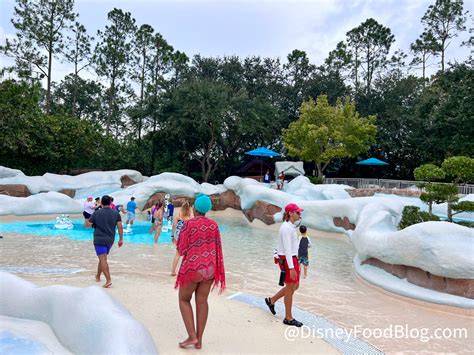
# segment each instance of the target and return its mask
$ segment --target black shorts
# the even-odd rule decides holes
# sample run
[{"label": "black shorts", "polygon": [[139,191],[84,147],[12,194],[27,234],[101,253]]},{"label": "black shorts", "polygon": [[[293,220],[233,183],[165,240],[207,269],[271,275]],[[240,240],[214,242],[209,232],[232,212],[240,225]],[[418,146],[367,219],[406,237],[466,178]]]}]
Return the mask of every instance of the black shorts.
[{"label": "black shorts", "polygon": [[155,219],[153,216],[151,219],[151,223],[154,224],[155,223]]},{"label": "black shorts", "polygon": [[84,218],[88,220],[91,216],[91,214],[87,213],[89,212],[83,211],[83,214]]}]

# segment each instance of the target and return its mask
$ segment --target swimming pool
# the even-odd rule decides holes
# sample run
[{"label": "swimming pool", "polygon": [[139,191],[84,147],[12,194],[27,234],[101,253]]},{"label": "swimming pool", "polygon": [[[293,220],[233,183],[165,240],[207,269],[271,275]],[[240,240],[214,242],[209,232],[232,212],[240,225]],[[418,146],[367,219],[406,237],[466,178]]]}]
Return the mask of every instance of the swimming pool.
[{"label": "swimming pool", "polygon": [[[93,237],[93,229],[83,227],[83,220],[77,219],[72,220],[74,228],[69,230],[62,230],[54,228],[55,219],[49,221],[19,221],[4,223],[0,223],[0,233],[13,233],[53,237],[63,236],[74,241],[92,241]],[[153,234],[149,234],[151,222],[141,221],[136,221],[132,227],[132,232],[128,232],[124,225],[124,241],[127,243],[150,244],[154,243]],[[160,234],[158,242],[165,244],[171,243],[171,232],[164,232]],[[115,239],[118,240],[118,232]]]},{"label": "swimming pool", "polygon": [[[299,290],[295,293],[295,305],[348,329],[358,326],[385,329],[389,324],[406,325],[411,328],[469,328],[471,338],[474,333],[472,318],[443,312],[400,300],[362,282],[356,276],[353,264],[355,250],[344,236],[318,232],[310,234],[313,246],[309,256],[310,264],[308,277],[302,280]],[[80,225],[72,231],[50,231],[50,223],[26,221],[13,223],[24,231],[5,235],[1,241],[2,251],[1,267],[30,267],[35,279],[52,278],[51,274],[37,272],[39,268],[80,268],[85,271],[76,274],[57,274],[55,283],[61,283],[61,278],[68,277],[92,276],[97,265],[96,256],[91,245],[92,229],[83,230]],[[273,251],[276,246],[278,231],[267,228],[250,227],[244,217],[224,217],[218,214],[215,218],[221,230],[228,289],[229,293],[240,291],[262,297],[269,296],[279,290],[278,281],[279,271],[273,261]],[[149,222],[138,222],[134,228],[137,234],[125,236],[125,247],[112,249],[110,263],[114,275],[130,275],[137,278],[153,275],[154,279],[169,278],[171,260],[175,252],[173,245],[161,237],[158,246],[148,234]],[[366,340],[384,351],[419,351],[468,353],[473,347],[469,339],[441,339],[423,343],[416,339],[397,339],[374,338]],[[0,225],[0,230],[12,229],[5,224]]]}]

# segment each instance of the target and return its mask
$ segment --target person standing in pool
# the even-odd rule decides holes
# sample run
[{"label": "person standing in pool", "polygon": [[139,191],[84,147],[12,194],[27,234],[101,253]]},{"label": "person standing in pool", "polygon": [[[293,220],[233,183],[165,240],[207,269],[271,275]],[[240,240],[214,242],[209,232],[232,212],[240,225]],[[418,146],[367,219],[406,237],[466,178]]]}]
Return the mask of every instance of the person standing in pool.
[{"label": "person standing in pool", "polygon": [[101,201],[103,207],[94,213],[86,223],[86,227],[94,227],[94,237],[93,241],[96,253],[99,259],[96,277],[96,281],[100,283],[100,277],[103,272],[106,278],[106,283],[102,286],[105,288],[109,288],[112,284],[111,277],[108,264],[107,257],[114,243],[116,228],[118,228],[119,237],[118,248],[122,247],[123,243],[123,230],[121,217],[118,212],[110,208],[111,200],[110,196],[104,195]]},{"label": "person standing in pool", "polygon": [[127,204],[127,218],[126,223],[127,227],[130,223],[130,226],[132,226],[135,219],[136,218],[135,213],[137,206],[135,202],[135,197],[131,197],[130,201]]},{"label": "person standing in pool", "polygon": [[[179,305],[182,317],[189,337],[178,345],[182,348],[193,345],[199,350],[202,346],[202,338],[208,315],[208,296],[213,285],[220,288],[220,294],[225,288],[225,273],[220,234],[218,226],[216,222],[204,216],[212,207],[211,199],[206,195],[199,193],[196,198],[194,205],[194,213],[195,217],[187,221],[181,229],[177,245],[178,252],[183,258],[176,281],[175,288],[179,288]],[[194,293],[196,308],[196,327],[194,323],[193,309],[190,302]]]},{"label": "person standing in pool", "polygon": [[293,318],[292,313],[293,294],[299,288],[300,270],[298,259],[298,253],[299,243],[297,233],[297,226],[295,225],[301,218],[301,213],[304,210],[293,203],[291,203],[285,206],[285,211],[283,217],[283,222],[279,230],[279,237],[277,251],[279,259],[283,261],[279,266],[285,273],[284,282],[285,286],[273,296],[265,299],[265,302],[273,315],[277,314],[274,308],[275,304],[280,298],[284,297],[285,311],[285,316],[283,323],[291,326],[302,327],[302,323]]},{"label": "person standing in pool", "polygon": [[299,243],[298,254],[298,260],[300,264],[304,266],[304,270],[303,277],[306,278],[307,276],[308,269],[309,265],[309,257],[308,248],[311,248],[312,244],[310,239],[307,235],[307,227],[303,225],[302,224],[299,228],[300,234],[301,234],[301,238]]},{"label": "person standing in pool", "polygon": [[[185,222],[195,217],[194,216],[192,209],[188,200],[186,200],[181,207],[179,212],[174,220],[172,231],[172,240],[173,244],[177,244],[181,230],[183,227]],[[176,270],[177,266],[180,256],[177,250],[173,259],[171,269],[171,276],[176,276]]]},{"label": "person standing in pool", "polygon": [[88,196],[86,202],[85,200],[83,210],[83,214],[84,220],[85,218],[84,224],[85,226],[86,221],[90,218],[95,211],[95,203],[92,196]]}]

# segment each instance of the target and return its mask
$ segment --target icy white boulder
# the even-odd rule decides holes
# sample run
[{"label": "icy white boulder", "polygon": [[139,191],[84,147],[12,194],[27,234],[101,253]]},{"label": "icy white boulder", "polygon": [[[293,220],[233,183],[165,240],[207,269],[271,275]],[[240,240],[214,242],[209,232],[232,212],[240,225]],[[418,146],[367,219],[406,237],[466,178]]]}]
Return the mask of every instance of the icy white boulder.
[{"label": "icy white boulder", "polygon": [[18,176],[24,176],[24,173],[21,171],[16,169],[12,169],[2,166],[0,166],[0,180],[6,178],[12,178]]},{"label": "icy white boulder", "polygon": [[286,192],[294,195],[299,196],[307,200],[322,200],[343,199],[347,199],[351,198],[350,194],[345,190],[353,188],[347,185],[327,184],[312,184],[308,178],[304,176],[299,176],[289,182],[287,187]]},{"label": "icy white boulder", "polygon": [[214,185],[207,183],[202,183],[201,186],[201,192],[207,195],[220,194],[228,190],[227,189],[223,184]]},{"label": "icy white boulder", "polygon": [[121,177],[125,175],[129,176],[134,181],[139,182],[143,181],[142,175],[138,171],[125,169],[123,170],[90,172],[74,176],[53,174],[47,173],[42,176],[35,176],[17,175],[13,177],[4,178],[0,178],[0,184],[21,184],[26,185],[32,194],[36,194],[41,192],[54,191],[59,191],[63,189],[70,189],[77,190],[86,189],[91,190],[99,188],[121,188]]},{"label": "icy white boulder", "polygon": [[157,350],[149,331],[138,321],[118,302],[99,287],[78,288],[59,285],[44,287],[39,287],[14,275],[4,272],[0,272],[0,315],[35,320],[44,322],[52,328],[59,341],[73,353],[92,354],[156,354]]},{"label": "icy white boulder", "polygon": [[426,222],[413,225],[401,230],[396,230],[400,217],[400,213],[395,213],[385,205],[377,203],[371,203],[362,207],[358,216],[355,229],[352,233],[348,233],[361,261],[374,257],[387,263],[417,267],[436,275],[454,278],[465,278],[474,279],[474,229],[447,222]]},{"label": "icy white boulder", "polygon": [[121,204],[126,205],[132,195],[136,200],[137,206],[141,209],[143,208],[150,197],[157,192],[165,192],[174,195],[193,197],[198,193],[202,191],[201,185],[191,178],[181,174],[175,173],[163,173],[152,177],[141,183],[133,185],[119,192],[113,193],[111,195],[114,199],[116,205]]},{"label": "icy white boulder", "polygon": [[49,192],[28,196],[30,197],[13,197],[5,195],[0,195],[0,215],[25,215],[46,214],[77,213],[82,213],[83,209],[83,205],[80,201],[72,200],[69,196],[56,192]]},{"label": "icy white boulder", "polygon": [[367,264],[362,264],[358,256],[356,255],[354,262],[356,272],[364,279],[370,283],[380,287],[386,290],[406,297],[410,297],[428,302],[451,306],[469,309],[474,309],[474,300],[463,297],[436,291],[418,286],[409,282],[405,279],[401,279],[377,267]]}]

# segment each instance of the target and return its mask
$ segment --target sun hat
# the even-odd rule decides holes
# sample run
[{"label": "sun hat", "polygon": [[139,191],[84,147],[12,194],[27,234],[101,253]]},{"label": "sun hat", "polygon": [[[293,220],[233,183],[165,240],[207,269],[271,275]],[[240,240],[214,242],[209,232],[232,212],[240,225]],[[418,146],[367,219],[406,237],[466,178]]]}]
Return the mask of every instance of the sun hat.
[{"label": "sun hat", "polygon": [[285,212],[303,212],[304,210],[297,205],[293,203],[291,203],[285,206]]},{"label": "sun hat", "polygon": [[204,214],[208,212],[212,207],[212,202],[210,198],[206,195],[202,193],[199,193],[196,197],[194,204],[195,209],[199,212]]}]

